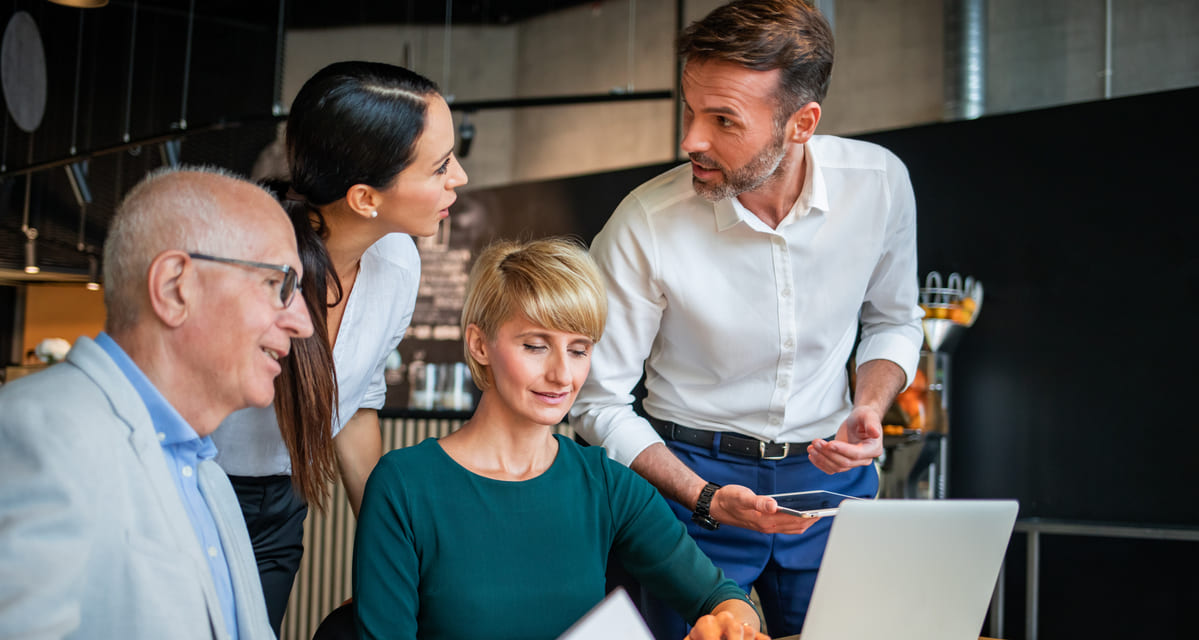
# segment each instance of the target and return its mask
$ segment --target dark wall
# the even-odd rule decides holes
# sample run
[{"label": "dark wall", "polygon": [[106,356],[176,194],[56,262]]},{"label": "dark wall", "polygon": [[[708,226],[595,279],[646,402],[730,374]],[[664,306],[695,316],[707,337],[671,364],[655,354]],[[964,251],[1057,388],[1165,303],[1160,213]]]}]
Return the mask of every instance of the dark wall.
[{"label": "dark wall", "polygon": [[[1198,351],[1187,330],[1199,311],[1199,261],[1192,244],[1199,210],[1192,192],[1199,170],[1193,114],[1199,113],[1199,90],[1191,89],[861,136],[896,151],[910,169],[919,207],[920,269],[968,273],[983,281],[986,292],[982,314],[955,351],[951,381],[950,497],[1018,498],[1022,516],[1140,525],[1199,525],[1199,468],[1192,460],[1199,445],[1190,397],[1197,379],[1193,367]],[[1048,535],[1043,539],[1039,600],[1041,637],[1136,638],[1194,638],[1193,611],[1199,608],[1199,543]],[[1007,639],[1024,638],[1026,535],[1015,535],[1007,557]]]},{"label": "dark wall", "polygon": [[1186,330],[1199,311],[1199,261],[1192,247],[1198,206],[1191,191],[1199,172],[1193,114],[1199,113],[1199,90],[1192,89],[862,136],[896,151],[910,169],[919,207],[920,269],[970,273],[985,284],[984,310],[954,354],[951,400],[951,496],[1014,497],[1021,500],[1021,515],[1106,521],[1199,525],[1194,487],[1199,483],[1199,468],[1185,457],[1199,448],[1199,431],[1193,427],[1193,406],[1186,400],[1197,379],[1192,366],[1199,352]]}]

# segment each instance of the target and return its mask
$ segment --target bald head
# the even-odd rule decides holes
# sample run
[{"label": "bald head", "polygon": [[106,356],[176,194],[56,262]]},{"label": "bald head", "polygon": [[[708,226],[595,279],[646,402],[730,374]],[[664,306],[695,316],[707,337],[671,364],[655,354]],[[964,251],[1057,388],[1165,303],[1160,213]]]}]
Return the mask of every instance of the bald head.
[{"label": "bald head", "polygon": [[104,247],[105,302],[107,311],[106,330],[111,333],[129,330],[138,321],[147,304],[147,274],[152,261],[163,251],[176,250],[224,255],[240,255],[253,245],[266,241],[289,241],[294,248],[293,230],[286,215],[269,191],[221,169],[198,167],[159,170],[149,174],[130,191],[117,208]]}]

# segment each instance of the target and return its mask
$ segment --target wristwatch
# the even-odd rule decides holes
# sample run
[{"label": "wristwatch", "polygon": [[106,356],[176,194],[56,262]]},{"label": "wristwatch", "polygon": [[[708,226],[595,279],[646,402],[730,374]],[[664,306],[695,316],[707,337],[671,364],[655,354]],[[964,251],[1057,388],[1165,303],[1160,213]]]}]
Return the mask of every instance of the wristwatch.
[{"label": "wristwatch", "polygon": [[705,529],[712,530],[719,529],[720,523],[713,519],[710,513],[711,501],[715,493],[722,486],[712,482],[708,482],[701,491],[694,510],[691,517],[692,521]]}]

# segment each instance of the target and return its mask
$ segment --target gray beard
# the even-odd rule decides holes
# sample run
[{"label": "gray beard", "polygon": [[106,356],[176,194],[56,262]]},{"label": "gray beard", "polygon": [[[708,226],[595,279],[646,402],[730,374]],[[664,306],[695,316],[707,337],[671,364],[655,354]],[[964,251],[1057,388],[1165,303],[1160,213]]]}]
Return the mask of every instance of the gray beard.
[{"label": "gray beard", "polygon": [[[716,167],[724,178],[720,184],[705,183],[693,176],[693,188],[698,195],[711,202],[716,202],[737,196],[748,191],[753,191],[777,176],[784,166],[785,154],[785,141],[782,136],[777,136],[773,144],[763,149],[752,159],[742,167],[731,172],[719,166]],[[702,154],[693,154],[693,157],[708,159]],[[710,165],[707,161],[699,164]]]}]

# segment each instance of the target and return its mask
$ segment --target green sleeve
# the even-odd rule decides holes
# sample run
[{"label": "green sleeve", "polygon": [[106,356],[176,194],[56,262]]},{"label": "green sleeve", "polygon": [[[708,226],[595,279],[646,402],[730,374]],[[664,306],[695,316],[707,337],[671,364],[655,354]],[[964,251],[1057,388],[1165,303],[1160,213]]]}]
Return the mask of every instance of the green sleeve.
[{"label": "green sleeve", "polygon": [[743,591],[706,557],[687,532],[685,527],[675,516],[661,495],[648,482],[626,467],[605,458],[614,524],[616,528],[613,549],[623,565],[645,588],[671,606],[691,624],[720,603],[731,599],[750,601]]},{"label": "green sleeve", "polygon": [[356,530],[353,566],[353,592],[358,637],[363,640],[377,638],[415,639],[417,630],[418,592],[418,568],[410,516],[404,498],[404,489],[401,476],[393,456],[384,456],[372,473],[366,485]]}]

